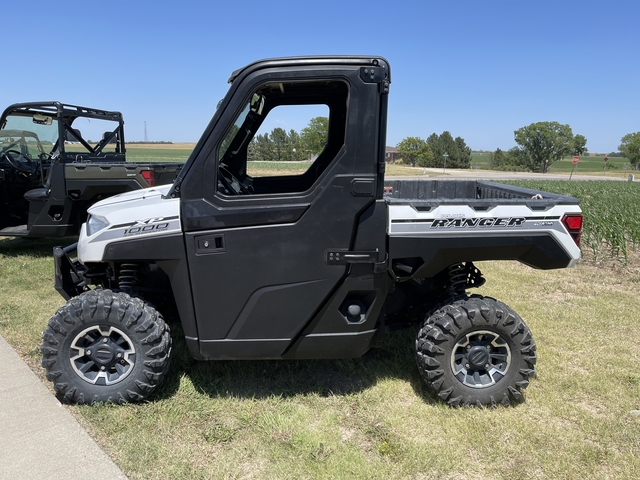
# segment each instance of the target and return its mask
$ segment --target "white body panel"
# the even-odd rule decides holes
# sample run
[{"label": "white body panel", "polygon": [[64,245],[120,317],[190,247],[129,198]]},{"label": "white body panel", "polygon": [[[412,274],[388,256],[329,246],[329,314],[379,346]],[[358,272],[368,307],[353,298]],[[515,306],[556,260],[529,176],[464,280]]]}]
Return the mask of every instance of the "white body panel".
[{"label": "white body panel", "polygon": [[[525,205],[497,205],[486,210],[477,210],[468,205],[457,205],[445,204],[421,211],[409,204],[392,204],[388,205],[388,235],[392,237],[426,238],[443,237],[480,237],[487,234],[505,236],[519,236],[544,233],[553,236],[571,258],[570,266],[574,265],[580,257],[580,250],[561,221],[565,214],[574,214],[582,212],[577,205],[557,205],[543,211],[532,209]],[[134,238],[181,233],[180,212],[180,199],[164,198],[171,185],[165,185],[121,194],[99,202],[89,209],[89,214],[104,218],[110,225],[88,237],[86,223],[81,230],[77,251],[81,263],[102,261],[106,246],[113,242]]]},{"label": "white body panel", "polygon": [[571,258],[570,266],[574,266],[580,257],[580,250],[561,221],[564,215],[582,213],[578,205],[557,205],[543,211],[533,210],[525,205],[499,205],[485,210],[477,211],[468,205],[441,205],[426,211],[420,211],[410,205],[398,205],[390,204],[389,208],[388,231],[389,236],[397,236],[418,238],[476,236],[487,234],[506,236],[520,236],[535,233],[546,233],[554,237]]},{"label": "white body panel", "polygon": [[79,262],[102,262],[104,250],[108,244],[119,240],[127,240],[134,238],[163,235],[181,232],[180,213],[180,199],[162,198],[169,190],[172,185],[164,185],[125,193],[108,198],[97,203],[88,210],[89,214],[101,217],[108,221],[109,226],[88,237],[86,223],[81,228],[77,250]]}]

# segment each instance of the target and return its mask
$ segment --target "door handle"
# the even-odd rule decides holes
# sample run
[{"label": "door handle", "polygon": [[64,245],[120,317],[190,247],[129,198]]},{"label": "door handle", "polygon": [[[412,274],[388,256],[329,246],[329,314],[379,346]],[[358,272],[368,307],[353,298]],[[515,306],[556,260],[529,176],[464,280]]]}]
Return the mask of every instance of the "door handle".
[{"label": "door handle", "polygon": [[325,252],[325,262],[329,265],[342,265],[358,263],[374,264],[379,262],[378,255],[379,257],[379,251],[358,251],[336,250],[329,250]]}]

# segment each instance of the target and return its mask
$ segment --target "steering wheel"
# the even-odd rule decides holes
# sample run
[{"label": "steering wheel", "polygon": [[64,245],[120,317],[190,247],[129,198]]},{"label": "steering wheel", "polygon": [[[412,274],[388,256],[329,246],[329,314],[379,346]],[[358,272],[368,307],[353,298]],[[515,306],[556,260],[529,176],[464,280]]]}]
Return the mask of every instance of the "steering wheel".
[{"label": "steering wheel", "polygon": [[250,190],[245,186],[229,171],[225,165],[221,164],[219,166],[219,180],[222,184],[224,188],[228,191],[230,195],[251,194]]},{"label": "steering wheel", "polygon": [[[9,149],[2,152],[2,157],[15,169],[21,172],[30,174],[34,172],[37,167],[32,160],[21,152],[13,149]],[[14,154],[21,158],[25,159],[27,161],[18,161],[14,160],[10,154]]]}]

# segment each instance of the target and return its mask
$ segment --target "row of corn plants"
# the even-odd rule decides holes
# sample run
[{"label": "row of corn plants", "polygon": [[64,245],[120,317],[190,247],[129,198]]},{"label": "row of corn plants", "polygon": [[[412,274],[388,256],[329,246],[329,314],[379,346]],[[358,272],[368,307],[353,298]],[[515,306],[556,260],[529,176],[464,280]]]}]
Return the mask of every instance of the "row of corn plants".
[{"label": "row of corn plants", "polygon": [[580,200],[584,220],[581,247],[583,251],[591,253],[596,259],[615,258],[619,259],[626,264],[629,259],[629,253],[640,246],[640,185],[632,182],[608,181],[555,181],[521,180],[504,183],[576,197]]}]

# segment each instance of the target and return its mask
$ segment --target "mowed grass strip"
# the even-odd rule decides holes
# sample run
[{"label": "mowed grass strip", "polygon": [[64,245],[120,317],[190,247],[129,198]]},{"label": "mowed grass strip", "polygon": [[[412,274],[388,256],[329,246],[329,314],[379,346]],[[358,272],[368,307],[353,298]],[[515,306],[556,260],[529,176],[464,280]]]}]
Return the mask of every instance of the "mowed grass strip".
[{"label": "mowed grass strip", "polygon": [[182,163],[186,162],[196,144],[180,144],[126,144],[126,152],[127,162],[136,163],[177,163]]},{"label": "mowed grass strip", "polygon": [[[69,407],[131,479],[251,478],[270,479],[295,478],[472,478],[477,479],[598,478],[637,479],[640,475],[640,393],[639,352],[640,325],[636,314],[638,278],[624,269],[583,264],[570,270],[538,271],[513,262],[485,262],[480,264],[488,283],[477,292],[504,300],[527,321],[538,344],[538,375],[526,391],[526,403],[513,408],[486,409],[450,409],[427,392],[414,364],[413,351],[415,328],[389,333],[382,347],[354,360],[318,361],[242,361],[196,362],[189,358],[175,317],[171,325],[175,341],[172,366],[164,383],[147,403],[123,406]],[[66,240],[40,241],[0,238],[0,332],[42,378],[39,357],[40,333],[63,299],[53,290],[51,247]]]},{"label": "mowed grass strip", "polygon": [[[549,173],[565,173],[570,174],[572,170],[576,174],[595,174],[616,176],[629,173],[631,166],[628,159],[623,157],[609,157],[607,162],[604,161],[605,156],[580,156],[578,164],[574,165],[572,162],[573,156],[565,157],[558,161],[552,163],[549,167]],[[472,152],[471,168],[490,170],[490,160],[491,156],[490,152]]]}]

